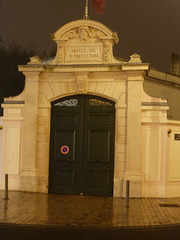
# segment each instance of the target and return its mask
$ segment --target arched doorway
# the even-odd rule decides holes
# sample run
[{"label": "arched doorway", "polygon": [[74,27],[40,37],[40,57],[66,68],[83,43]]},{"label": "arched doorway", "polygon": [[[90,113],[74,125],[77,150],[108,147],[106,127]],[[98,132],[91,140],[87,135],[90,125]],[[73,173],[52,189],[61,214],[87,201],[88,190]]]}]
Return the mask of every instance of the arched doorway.
[{"label": "arched doorway", "polygon": [[96,195],[105,196],[113,196],[114,160],[114,146],[115,124],[115,103],[109,100],[100,97],[88,95],[76,95],[54,101],[51,105],[51,130],[50,153],[49,180],[49,193],[72,194]]}]

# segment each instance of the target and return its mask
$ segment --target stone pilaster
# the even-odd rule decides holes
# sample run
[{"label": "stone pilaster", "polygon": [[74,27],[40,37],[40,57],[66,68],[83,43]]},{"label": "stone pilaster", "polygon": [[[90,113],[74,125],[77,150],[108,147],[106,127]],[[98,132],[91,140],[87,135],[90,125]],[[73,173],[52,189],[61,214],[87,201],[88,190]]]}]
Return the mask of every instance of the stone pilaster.
[{"label": "stone pilaster", "polygon": [[37,187],[36,184],[37,180],[36,179],[37,170],[36,169],[36,158],[37,136],[37,126],[38,106],[38,102],[39,80],[39,72],[25,72],[26,78],[25,99],[24,120],[24,139],[23,156],[23,160],[21,166],[21,180],[20,187],[21,191],[28,191],[35,192]]},{"label": "stone pilaster", "polygon": [[125,194],[125,188],[126,180],[130,180],[130,197],[141,197],[142,182],[141,175],[141,105],[142,80],[143,82],[142,72],[133,72],[128,72],[127,87],[127,134],[126,157],[126,169],[124,177],[124,196]]}]

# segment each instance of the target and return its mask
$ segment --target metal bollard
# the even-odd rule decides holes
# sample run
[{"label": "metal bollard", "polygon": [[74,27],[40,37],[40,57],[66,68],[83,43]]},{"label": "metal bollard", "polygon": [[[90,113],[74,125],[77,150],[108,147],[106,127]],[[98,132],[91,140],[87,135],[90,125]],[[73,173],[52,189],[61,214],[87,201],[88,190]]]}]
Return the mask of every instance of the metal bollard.
[{"label": "metal bollard", "polygon": [[130,180],[126,180],[126,200],[125,207],[128,208],[129,208],[129,196],[130,184]]},{"label": "metal bollard", "polygon": [[8,174],[5,174],[5,196],[4,200],[8,200],[9,199],[8,196]]}]

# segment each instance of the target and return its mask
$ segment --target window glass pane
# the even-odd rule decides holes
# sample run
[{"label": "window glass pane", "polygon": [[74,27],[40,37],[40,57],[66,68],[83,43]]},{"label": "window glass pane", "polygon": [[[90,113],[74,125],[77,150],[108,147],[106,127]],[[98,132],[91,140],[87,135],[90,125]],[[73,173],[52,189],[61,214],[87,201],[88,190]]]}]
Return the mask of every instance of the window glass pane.
[{"label": "window glass pane", "polygon": [[89,101],[89,105],[92,106],[114,106],[112,104],[106,101],[100,100],[101,99],[90,98]]},{"label": "window glass pane", "polygon": [[78,106],[78,99],[68,99],[70,100],[61,101],[55,104],[55,106],[56,106],[65,107],[63,106],[68,107],[74,107]]}]

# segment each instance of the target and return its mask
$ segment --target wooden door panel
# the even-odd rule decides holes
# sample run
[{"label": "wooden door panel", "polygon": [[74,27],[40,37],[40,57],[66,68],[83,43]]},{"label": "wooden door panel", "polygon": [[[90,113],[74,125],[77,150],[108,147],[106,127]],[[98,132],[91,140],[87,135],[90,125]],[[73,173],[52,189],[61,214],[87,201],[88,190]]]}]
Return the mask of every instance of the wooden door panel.
[{"label": "wooden door panel", "polygon": [[[89,195],[112,196],[113,190],[114,158],[114,128],[115,114],[114,103],[108,100],[98,97],[86,95],[77,95],[79,96],[70,97],[59,100],[52,103],[51,134],[51,142],[49,180],[49,192],[67,194],[80,194],[81,192],[85,195]],[[68,151],[62,152],[63,145]]]},{"label": "wooden door panel", "polygon": [[[54,152],[54,161],[62,160],[65,159],[68,161],[75,161],[75,153],[76,135],[76,129],[67,129],[63,128],[65,129],[57,129],[56,128],[55,133]],[[66,150],[66,152],[63,151],[63,146],[68,146],[66,147],[70,150]]]},{"label": "wooden door panel", "polygon": [[72,113],[56,113],[54,117],[54,123],[57,125],[61,125],[59,126],[66,125],[73,125],[78,123],[78,114]]},{"label": "wooden door panel", "polygon": [[[93,188],[102,187],[109,187],[110,174],[109,170],[105,170],[104,168],[104,170],[96,168],[89,168],[87,174],[87,187],[95,187]],[[98,190],[99,192],[99,189]]]},{"label": "wooden door panel", "polygon": [[86,158],[84,155],[84,191],[86,195],[112,196],[113,188],[113,177],[114,169],[113,159],[114,157],[112,144],[111,129],[108,127],[96,127],[98,126],[88,128],[88,138],[85,152]]},{"label": "wooden door panel", "polygon": [[51,132],[51,144],[50,159],[49,182],[49,192],[53,193],[70,194],[79,194],[81,190],[82,166],[82,158],[80,148],[78,148],[78,143],[81,147],[81,123],[82,119],[81,114],[81,102],[79,97],[70,97],[64,99],[58,100],[53,103],[52,102]]},{"label": "wooden door panel", "polygon": [[[53,175],[54,173],[53,180],[53,185],[57,185],[57,188],[61,187],[58,185],[65,186],[74,186],[75,184],[75,174],[74,169],[69,169],[68,167],[60,166],[58,170],[58,168],[57,165],[54,169]],[[62,165],[64,164],[63,162]]]},{"label": "wooden door panel", "polygon": [[115,112],[114,103],[102,98],[96,97],[87,96],[85,104],[84,130],[84,150],[83,157],[84,181],[83,190],[86,195],[112,196],[113,192],[114,161],[114,134],[115,116]]},{"label": "wooden door panel", "polygon": [[97,128],[95,129],[90,129],[88,132],[88,163],[93,162],[98,162],[96,161],[105,162],[109,162],[110,160],[110,133],[109,129],[103,129]]},{"label": "wooden door panel", "polygon": [[107,113],[92,113],[88,115],[88,123],[92,125],[108,125],[112,123],[112,118],[111,114]]},{"label": "wooden door panel", "polygon": [[[79,165],[76,156],[75,146],[76,144],[76,129],[70,129],[66,127],[62,128],[64,129],[57,129],[55,130],[54,139],[54,150],[52,160],[51,158],[50,168],[52,172],[51,175],[51,192],[71,194],[73,192],[77,193],[78,171],[78,167]],[[64,153],[63,151],[64,147],[68,149]]]}]

